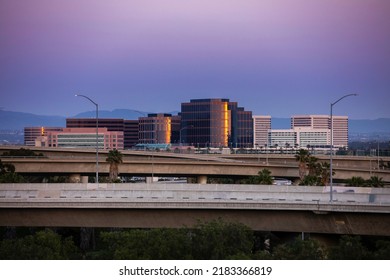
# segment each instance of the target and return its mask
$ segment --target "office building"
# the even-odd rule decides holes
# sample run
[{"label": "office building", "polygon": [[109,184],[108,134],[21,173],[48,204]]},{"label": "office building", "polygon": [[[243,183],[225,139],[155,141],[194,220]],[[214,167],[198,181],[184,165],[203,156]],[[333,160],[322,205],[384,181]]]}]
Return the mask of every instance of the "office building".
[{"label": "office building", "polygon": [[348,117],[346,116],[333,116],[333,145],[336,147],[348,147],[349,134],[348,127]]},{"label": "office building", "polygon": [[[232,113],[232,125],[231,129],[232,133],[231,132],[232,138],[232,146],[235,146],[239,148],[253,148],[253,119],[251,111],[246,111],[241,107],[237,107],[237,102],[231,102],[231,105],[229,107]],[[235,115],[237,115],[237,120],[235,123]],[[235,139],[235,134],[237,136]]]},{"label": "office building", "polygon": [[198,147],[232,147],[237,148],[253,146],[253,125],[252,112],[243,110],[245,109],[238,106],[237,102],[232,102],[228,99],[194,99],[186,103],[181,103],[181,127],[180,131],[182,142]]},{"label": "office building", "polygon": [[139,121],[137,120],[124,120],[124,147],[125,149],[129,149],[133,147],[137,144],[139,143]]},{"label": "office building", "polygon": [[297,133],[297,132],[292,129],[272,129],[268,131],[268,147],[294,147],[298,144]]},{"label": "office building", "polygon": [[180,116],[173,116],[170,114],[161,114],[150,114],[146,117],[139,117],[139,142],[142,144],[169,144],[173,143],[178,142],[178,134],[180,127]]},{"label": "office building", "polygon": [[[124,120],[119,118],[99,118],[98,121],[98,127],[101,128],[107,128],[108,131],[124,131]],[[66,127],[69,128],[96,128],[96,119],[94,118],[67,118],[66,121]]]},{"label": "office building", "polygon": [[[63,128],[62,131],[52,131],[47,133],[47,137],[45,147],[71,148],[81,148],[92,149],[96,148],[96,128]],[[120,150],[124,148],[123,144],[124,142],[123,131],[110,131],[106,128],[98,128],[98,145],[99,149],[116,149]]]},{"label": "office building", "polygon": [[314,129],[303,127],[297,127],[293,129],[296,132],[297,136],[297,143],[299,147],[305,148],[313,147],[311,148],[320,147],[329,147],[330,143],[330,130],[328,129]]},{"label": "office building", "polygon": [[[330,115],[297,115],[291,117],[291,127],[292,129],[296,128],[300,128],[304,127],[314,129],[322,129],[329,130],[331,129],[330,120]],[[333,143],[334,147],[348,147],[348,116],[333,116]],[[332,144],[331,143],[329,138],[329,140],[328,145]]]},{"label": "office building", "polygon": [[29,146],[36,146],[36,141],[39,137],[40,138],[47,136],[47,133],[53,131],[60,131],[64,128],[58,127],[25,127],[24,130],[24,145]]},{"label": "office building", "polygon": [[180,136],[181,130],[181,115],[171,116],[171,144],[175,144],[180,143],[181,138],[180,140],[181,134]]},{"label": "office building", "polygon": [[254,146],[263,147],[264,147],[269,144],[268,143],[268,133],[271,128],[271,116],[253,116],[253,126],[254,138],[253,136],[254,142]]},{"label": "office building", "polygon": [[[126,120],[118,118],[98,118],[98,128],[107,128],[108,131],[116,131],[123,132],[124,138],[124,148],[128,149],[134,146],[139,143],[138,134],[139,133],[138,120]],[[96,128],[96,119],[92,118],[66,118],[66,128]]]},{"label": "office building", "polygon": [[306,127],[314,129],[329,129],[330,121],[330,119],[328,115],[297,115],[291,117],[291,128],[300,127]]},{"label": "office building", "polygon": [[306,148],[313,147],[311,148],[320,147],[325,147],[330,145],[330,129],[313,129],[309,127],[296,127],[293,129],[273,129],[269,130],[268,135],[268,143],[269,147],[290,148]]}]

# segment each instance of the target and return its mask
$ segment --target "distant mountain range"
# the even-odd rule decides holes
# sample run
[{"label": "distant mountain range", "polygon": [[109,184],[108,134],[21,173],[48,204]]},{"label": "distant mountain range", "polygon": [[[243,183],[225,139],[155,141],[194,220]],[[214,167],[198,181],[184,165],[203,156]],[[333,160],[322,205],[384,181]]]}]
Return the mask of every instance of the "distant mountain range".
[{"label": "distant mountain range", "polygon": [[[22,130],[26,127],[44,126],[57,127],[66,127],[66,117],[60,116],[48,116],[32,114],[30,113],[16,112],[0,110],[0,130]],[[129,120],[133,120],[143,116],[147,116],[148,112],[144,112],[135,110],[123,109],[117,109],[112,111],[104,110],[99,110],[99,118],[121,118]],[[76,115],[71,118],[95,118],[96,114],[96,111],[88,111]],[[176,114],[179,112],[171,112],[171,114]]]},{"label": "distant mountain range", "polygon": [[[41,126],[64,127],[66,126],[66,117],[60,116],[46,116],[27,113],[0,110],[0,130],[22,130],[26,127],[35,126]],[[351,119],[349,122],[349,129],[350,133],[390,133],[390,118],[379,118],[381,119],[367,120],[355,120]],[[120,118],[132,120],[133,119],[137,119],[148,114],[147,112],[125,109],[115,109],[117,110],[109,111],[103,110],[99,111],[99,118]],[[272,129],[286,129],[290,128],[290,118],[272,118]],[[75,118],[95,118],[95,111],[89,111],[73,116]],[[169,112],[172,114],[176,114],[179,112]]]}]

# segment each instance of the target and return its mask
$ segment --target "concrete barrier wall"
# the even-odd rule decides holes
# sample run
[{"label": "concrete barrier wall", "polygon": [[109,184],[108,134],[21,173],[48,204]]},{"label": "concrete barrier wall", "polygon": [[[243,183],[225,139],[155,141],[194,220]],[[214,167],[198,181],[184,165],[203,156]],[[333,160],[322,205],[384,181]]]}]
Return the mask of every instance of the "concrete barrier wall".
[{"label": "concrete barrier wall", "polygon": [[[226,201],[248,201],[265,202],[274,201],[283,203],[284,201],[293,202],[326,202],[330,200],[329,187],[297,186],[253,185],[182,184],[98,184],[75,184],[0,184],[0,204],[2,199],[22,199],[27,200],[38,199],[89,199],[92,201],[95,199],[124,199],[137,200],[141,199],[154,200],[167,200]],[[379,189],[371,188],[341,187],[334,187],[333,200],[337,202],[383,204],[390,204],[390,189],[383,188]]]}]

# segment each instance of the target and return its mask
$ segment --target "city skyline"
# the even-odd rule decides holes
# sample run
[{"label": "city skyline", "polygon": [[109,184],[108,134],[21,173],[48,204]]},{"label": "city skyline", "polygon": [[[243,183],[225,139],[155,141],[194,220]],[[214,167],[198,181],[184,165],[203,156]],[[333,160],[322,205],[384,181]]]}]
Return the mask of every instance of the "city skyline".
[{"label": "city skyline", "polygon": [[347,115],[352,119],[390,118],[390,82],[388,78],[390,71],[390,35],[387,29],[390,24],[390,2],[385,0],[356,0],[315,2],[307,0],[281,1],[240,1],[236,0],[158,1],[58,1],[37,0],[20,2],[1,0],[0,5],[0,60],[0,106],[3,110],[70,117],[94,109],[87,101],[75,98],[76,93],[86,95],[98,103],[100,110],[129,109],[158,113],[180,111],[180,104],[191,99],[214,98],[227,98],[237,101],[254,115],[268,115],[285,118],[299,114],[329,114],[330,104],[345,94],[356,93],[360,95],[339,103],[334,108],[334,115]]}]

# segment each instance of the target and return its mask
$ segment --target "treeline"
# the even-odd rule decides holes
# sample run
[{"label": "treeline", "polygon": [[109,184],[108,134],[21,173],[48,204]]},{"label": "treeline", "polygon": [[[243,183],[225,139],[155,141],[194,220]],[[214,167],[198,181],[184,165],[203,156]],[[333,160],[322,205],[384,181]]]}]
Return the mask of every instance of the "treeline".
[{"label": "treeline", "polygon": [[174,229],[95,229],[87,228],[65,229],[0,228],[0,259],[22,260],[39,259],[80,259],[103,260],[173,260],[177,259],[184,260],[196,259],[201,260],[213,260],[236,259],[247,260],[252,259],[285,260],[304,260],[347,259],[351,260],[390,259],[390,237],[380,237],[342,236],[332,245],[325,245],[310,237],[303,240],[299,237],[286,240],[268,232],[255,232],[243,224],[229,223],[219,219],[206,223],[200,223],[193,229],[186,228]]}]

